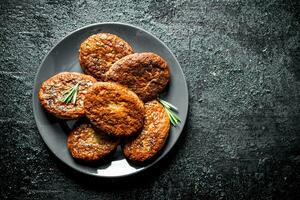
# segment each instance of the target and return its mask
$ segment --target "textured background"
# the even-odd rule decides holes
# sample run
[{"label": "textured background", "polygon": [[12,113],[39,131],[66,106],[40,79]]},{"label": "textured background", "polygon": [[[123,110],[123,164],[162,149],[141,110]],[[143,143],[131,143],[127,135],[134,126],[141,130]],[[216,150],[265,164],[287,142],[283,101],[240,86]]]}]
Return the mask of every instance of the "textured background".
[{"label": "textured background", "polygon": [[[0,6],[0,78],[1,82],[0,87],[0,177],[1,199],[127,199],[296,199],[300,199],[300,55],[300,3],[296,0],[245,1],[239,0],[217,0],[139,1],[135,0],[117,1],[70,0],[42,1],[1,1]],[[153,169],[135,177],[119,180],[103,180],[84,176],[70,169],[60,162],[47,148],[39,135],[32,113],[32,90],[34,76],[42,59],[54,44],[71,31],[91,23],[105,21],[117,21],[130,23],[141,27],[149,31],[166,43],[178,58],[187,79],[190,95],[190,106],[188,122],[181,138],[169,156]]]}]

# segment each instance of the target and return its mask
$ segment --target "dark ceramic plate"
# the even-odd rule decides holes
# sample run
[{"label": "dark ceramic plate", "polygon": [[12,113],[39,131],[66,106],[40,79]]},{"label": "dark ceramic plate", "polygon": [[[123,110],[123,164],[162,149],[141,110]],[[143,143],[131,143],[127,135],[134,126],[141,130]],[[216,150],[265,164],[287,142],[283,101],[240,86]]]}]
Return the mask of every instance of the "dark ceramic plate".
[{"label": "dark ceramic plate", "polygon": [[[64,38],[55,46],[49,52],[44,59],[38,70],[35,81],[33,95],[33,110],[37,126],[42,137],[49,148],[59,159],[72,168],[86,174],[102,177],[118,177],[130,175],[140,172],[152,166],[165,156],[172,148],[178,139],[184,126],[188,110],[188,90],[184,75],[179,63],[168,47],[161,41],[150,33],[140,28],[131,25],[119,23],[97,23],[79,29],[71,33]],[[164,147],[152,161],[143,165],[135,165],[126,161],[122,153],[120,146],[112,156],[101,163],[91,166],[76,162],[69,153],[66,142],[68,134],[75,121],[67,121],[56,119],[45,112],[41,106],[38,99],[38,92],[42,83],[51,76],[63,71],[71,71],[82,72],[78,59],[78,51],[80,44],[89,36],[99,32],[106,32],[116,34],[125,40],[133,47],[135,52],[152,52],[156,53],[165,59],[169,64],[171,75],[169,84],[162,95],[162,98],[170,102],[178,108],[180,117],[183,123],[176,127],[171,127],[170,131],[170,135]]]}]

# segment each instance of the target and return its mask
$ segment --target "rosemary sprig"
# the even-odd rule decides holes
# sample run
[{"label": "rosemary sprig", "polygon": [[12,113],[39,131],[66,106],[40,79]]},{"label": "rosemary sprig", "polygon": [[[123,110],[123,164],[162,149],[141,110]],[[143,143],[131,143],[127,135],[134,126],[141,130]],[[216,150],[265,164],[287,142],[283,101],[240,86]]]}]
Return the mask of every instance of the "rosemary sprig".
[{"label": "rosemary sprig", "polygon": [[180,117],[173,111],[179,112],[178,111],[178,109],[173,105],[166,101],[159,98],[157,98],[159,102],[163,105],[169,117],[170,121],[173,126],[177,126],[181,121]]},{"label": "rosemary sprig", "polygon": [[78,83],[63,93],[63,99],[62,97],[61,102],[68,103],[76,103],[76,100],[79,87],[80,82],[78,82]]}]

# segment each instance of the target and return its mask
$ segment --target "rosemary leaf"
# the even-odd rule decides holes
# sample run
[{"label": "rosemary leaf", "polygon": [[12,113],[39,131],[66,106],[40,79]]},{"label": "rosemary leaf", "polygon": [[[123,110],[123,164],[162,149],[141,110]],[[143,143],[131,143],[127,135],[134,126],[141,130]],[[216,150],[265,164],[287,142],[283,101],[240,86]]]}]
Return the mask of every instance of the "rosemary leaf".
[{"label": "rosemary leaf", "polygon": [[77,94],[79,85],[79,83],[77,83],[76,88],[74,91],[73,100],[72,98],[72,103],[76,103]]},{"label": "rosemary leaf", "polygon": [[65,96],[60,100],[63,102],[67,102],[68,99],[71,95],[72,89],[69,93],[65,94]]},{"label": "rosemary leaf", "polygon": [[166,101],[159,98],[157,98],[160,103],[162,104],[168,115],[171,123],[173,126],[177,126],[181,121],[180,117],[173,111],[179,112],[178,111],[178,109],[173,105]]},{"label": "rosemary leaf", "polygon": [[72,86],[71,88],[70,88],[64,92],[63,91],[63,96],[69,93],[73,88]]},{"label": "rosemary leaf", "polygon": [[177,107],[176,107],[168,102],[161,99],[160,98],[161,102],[162,102],[170,108],[171,108],[176,111],[178,111]]},{"label": "rosemary leaf", "polygon": [[170,111],[170,112],[172,115],[176,120],[176,121],[181,122],[181,120],[179,116],[171,110]]},{"label": "rosemary leaf", "polygon": [[67,99],[66,102],[66,103],[70,103],[73,96],[74,91],[73,89],[70,93],[70,94]]},{"label": "rosemary leaf", "polygon": [[177,120],[171,112],[169,109],[168,113],[169,111],[169,115],[174,123],[173,124],[173,125],[177,125],[178,123],[178,121]]},{"label": "rosemary leaf", "polygon": [[162,105],[168,109],[171,109],[171,107],[166,104],[165,103],[164,101],[160,100],[160,102]]},{"label": "rosemary leaf", "polygon": [[61,102],[68,103],[76,103],[77,94],[80,82],[77,83],[77,84],[69,89],[65,92],[63,94],[63,99],[62,97]]},{"label": "rosemary leaf", "polygon": [[174,120],[171,116],[171,115],[167,109],[165,109],[169,117],[171,124],[175,125],[176,124]]},{"label": "rosemary leaf", "polygon": [[70,103],[72,99],[74,94],[75,88],[73,88],[70,92],[66,101],[66,103]]}]

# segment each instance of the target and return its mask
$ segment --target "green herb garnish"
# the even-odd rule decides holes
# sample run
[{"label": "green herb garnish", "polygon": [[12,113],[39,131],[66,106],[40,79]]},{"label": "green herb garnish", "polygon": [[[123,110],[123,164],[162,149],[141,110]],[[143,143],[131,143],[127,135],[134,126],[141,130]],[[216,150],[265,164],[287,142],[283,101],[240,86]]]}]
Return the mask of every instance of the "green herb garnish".
[{"label": "green herb garnish", "polygon": [[173,126],[177,126],[181,121],[180,117],[174,112],[178,112],[178,109],[173,105],[166,101],[159,98],[157,98],[160,103],[162,104],[168,115],[171,123],[172,123]]},{"label": "green herb garnish", "polygon": [[76,103],[76,100],[79,87],[80,82],[78,82],[78,83],[69,89],[65,92],[64,91],[63,98],[62,97],[61,102],[68,103]]}]

